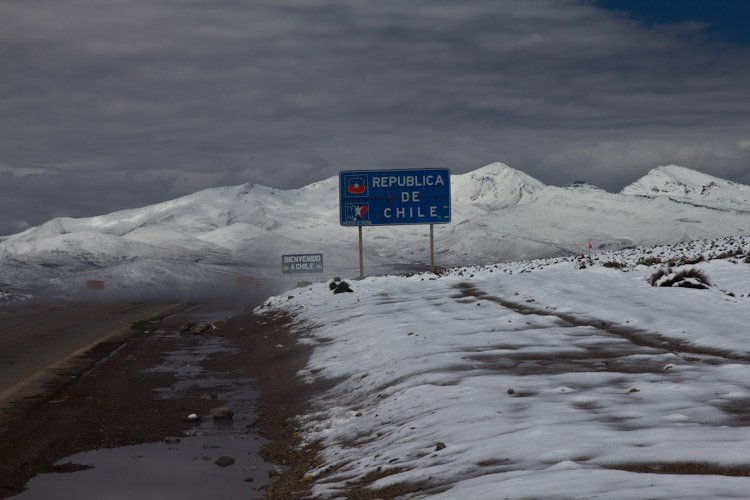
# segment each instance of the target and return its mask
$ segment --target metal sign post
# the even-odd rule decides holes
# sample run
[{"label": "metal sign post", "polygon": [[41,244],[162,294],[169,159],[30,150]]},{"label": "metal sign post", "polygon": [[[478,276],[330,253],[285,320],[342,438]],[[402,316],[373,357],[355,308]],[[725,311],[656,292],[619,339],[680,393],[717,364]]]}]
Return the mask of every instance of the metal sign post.
[{"label": "metal sign post", "polygon": [[343,171],[339,173],[340,211],[340,225],[345,226],[359,226],[360,279],[364,278],[363,267],[362,226],[425,224],[430,224],[430,253],[431,271],[434,272],[434,249],[433,224],[442,224],[449,223],[451,219],[450,169],[406,169],[404,170],[358,171]]},{"label": "metal sign post", "polygon": [[430,269],[433,274],[435,273],[434,262],[434,248],[433,229],[434,225],[430,223]]},{"label": "metal sign post", "polygon": [[362,226],[358,226],[359,240],[359,264],[360,276],[360,280],[364,279],[363,266],[363,243],[362,230]]}]

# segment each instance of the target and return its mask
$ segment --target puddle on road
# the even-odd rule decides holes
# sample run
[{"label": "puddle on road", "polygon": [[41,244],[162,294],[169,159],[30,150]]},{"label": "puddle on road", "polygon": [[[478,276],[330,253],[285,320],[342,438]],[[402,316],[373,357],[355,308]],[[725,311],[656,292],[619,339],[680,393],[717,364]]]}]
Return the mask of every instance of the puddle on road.
[{"label": "puddle on road", "polygon": [[225,321],[230,319],[238,315],[242,312],[242,309],[227,309],[229,310],[209,311],[200,311],[196,313],[194,320],[198,322],[206,322],[213,323],[217,321]]},{"label": "puddle on road", "polygon": [[[253,402],[257,394],[256,386],[251,379],[240,379],[228,377],[227,374],[207,371],[202,364],[211,356],[220,353],[233,353],[238,351],[231,347],[220,337],[209,334],[196,339],[196,344],[176,350],[167,352],[162,363],[147,371],[152,372],[162,372],[171,373],[176,376],[177,381],[169,387],[165,387],[156,389],[156,397],[165,399],[183,397],[189,390],[200,389],[207,394],[221,395],[221,399],[229,399],[225,393],[229,391],[237,394],[236,387],[244,387],[247,393],[245,397],[240,399],[243,406],[254,406]],[[180,332],[164,332],[156,335],[180,337]],[[233,401],[233,406],[238,404]]]},{"label": "puddle on road", "polygon": [[[178,498],[182,500],[195,500],[209,498],[256,498],[262,496],[261,488],[268,482],[268,473],[273,467],[256,456],[264,440],[252,436],[242,435],[215,435],[210,432],[203,436],[183,437],[176,443],[164,442],[85,452],[61,460],[57,465],[73,464],[93,467],[71,473],[43,474],[32,479],[27,486],[28,490],[13,498],[17,500],[79,500],[83,498],[102,498],[117,500]],[[214,463],[222,457],[230,457],[236,461],[232,465],[222,467]]]},{"label": "puddle on road", "polygon": [[230,309],[218,308],[212,307],[205,304],[199,304],[166,317],[164,319],[171,319],[177,317],[183,317],[187,315],[191,315],[192,321],[213,323],[217,321],[226,321],[241,314],[245,311],[245,307],[238,307]]},{"label": "puddle on road", "polygon": [[[229,373],[207,370],[202,364],[216,353],[237,352],[221,337],[209,335],[196,338],[195,344],[167,352],[163,362],[148,371],[175,373],[177,380],[172,386],[155,389],[154,398],[182,397],[196,389],[217,400],[217,406],[229,407],[234,414],[232,419],[214,420],[211,414],[200,414],[201,421],[183,435],[160,442],[84,452],[59,460],[56,465],[60,472],[37,475],[27,485],[27,489],[13,500],[78,500],[82,498],[105,498],[109,500],[178,498],[182,500],[195,500],[209,498],[258,498],[262,496],[262,487],[268,483],[270,470],[282,471],[259,458],[260,447],[268,442],[250,430],[256,414],[257,387],[251,378],[235,378]],[[155,339],[181,336],[178,332],[157,329],[152,335]],[[230,463],[226,456],[235,461],[223,466],[216,463],[221,459]],[[226,318],[225,311],[215,315]]]}]

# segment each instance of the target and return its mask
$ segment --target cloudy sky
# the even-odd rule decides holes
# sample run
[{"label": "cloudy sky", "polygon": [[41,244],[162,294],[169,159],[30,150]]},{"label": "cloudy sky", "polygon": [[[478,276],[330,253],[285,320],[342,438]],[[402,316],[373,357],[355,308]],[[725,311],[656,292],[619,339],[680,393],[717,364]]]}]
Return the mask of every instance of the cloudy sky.
[{"label": "cloudy sky", "polygon": [[459,174],[498,160],[552,185],[584,180],[615,192],[658,165],[675,163],[750,185],[750,7],[746,1],[634,0],[376,0],[1,0],[0,15],[0,234],[11,234],[58,216],[90,216],[167,200],[205,188],[249,182],[290,189],[351,169],[446,167]]}]

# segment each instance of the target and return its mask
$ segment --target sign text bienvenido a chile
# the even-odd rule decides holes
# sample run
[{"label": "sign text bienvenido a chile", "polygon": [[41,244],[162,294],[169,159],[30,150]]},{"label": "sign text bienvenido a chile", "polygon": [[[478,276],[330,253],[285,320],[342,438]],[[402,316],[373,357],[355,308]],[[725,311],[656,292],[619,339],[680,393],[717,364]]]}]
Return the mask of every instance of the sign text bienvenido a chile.
[{"label": "sign text bienvenido a chile", "polygon": [[343,171],[339,173],[340,201],[340,225],[345,226],[361,226],[415,224],[434,224],[449,223],[451,215],[450,182],[450,169],[409,169],[405,170],[360,171]]},{"label": "sign text bienvenido a chile", "polygon": [[324,271],[323,262],[323,253],[315,253],[313,254],[298,254],[282,255],[282,274],[288,274],[317,273]]}]

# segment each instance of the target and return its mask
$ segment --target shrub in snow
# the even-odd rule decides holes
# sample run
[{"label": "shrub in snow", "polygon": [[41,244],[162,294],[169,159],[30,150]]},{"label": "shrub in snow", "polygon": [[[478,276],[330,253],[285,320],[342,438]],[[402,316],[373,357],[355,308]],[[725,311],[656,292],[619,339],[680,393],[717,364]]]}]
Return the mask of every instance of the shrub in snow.
[{"label": "shrub in snow", "polygon": [[615,261],[610,261],[606,262],[603,262],[601,266],[611,268],[617,269],[621,269],[625,267],[625,264]]},{"label": "shrub in snow", "polygon": [[682,287],[700,289],[707,289],[711,284],[710,280],[706,274],[695,268],[684,269],[676,273],[670,268],[666,270],[660,269],[649,277],[649,282],[651,286],[670,287]]},{"label": "shrub in snow", "polygon": [[675,267],[689,265],[693,265],[704,261],[705,259],[702,254],[695,257],[689,258],[683,254],[680,258],[676,259],[671,259],[666,263],[670,267]]},{"label": "shrub in snow", "polygon": [[638,260],[637,265],[651,266],[653,265],[660,264],[662,263],[662,259],[658,257],[643,257]]},{"label": "shrub in snow", "polygon": [[683,259],[680,263],[680,265],[691,265],[699,263],[704,261],[705,260],[703,256],[704,255],[700,255],[691,259],[690,259],[683,257]]},{"label": "shrub in snow", "polygon": [[742,256],[743,252],[740,248],[736,248],[736,249],[723,252],[719,254],[714,258],[719,259],[724,259],[732,257],[737,257]]}]

